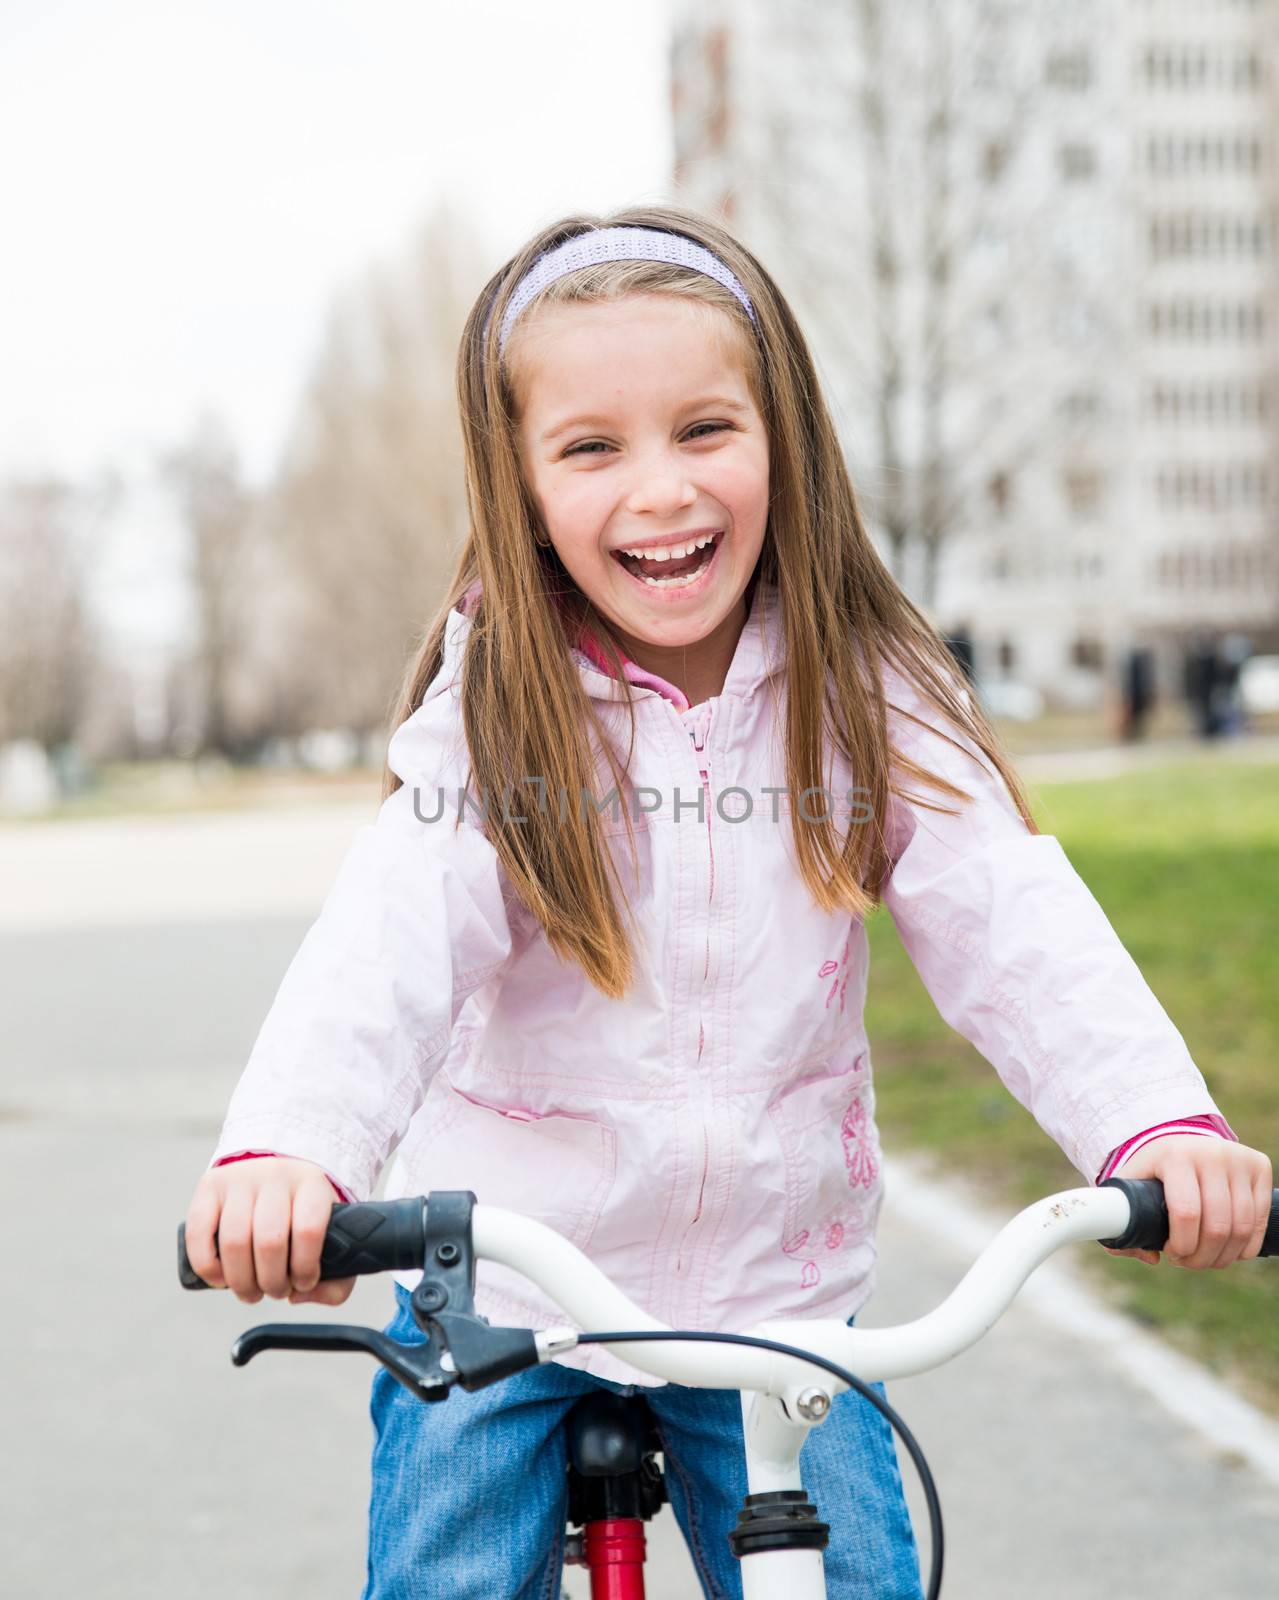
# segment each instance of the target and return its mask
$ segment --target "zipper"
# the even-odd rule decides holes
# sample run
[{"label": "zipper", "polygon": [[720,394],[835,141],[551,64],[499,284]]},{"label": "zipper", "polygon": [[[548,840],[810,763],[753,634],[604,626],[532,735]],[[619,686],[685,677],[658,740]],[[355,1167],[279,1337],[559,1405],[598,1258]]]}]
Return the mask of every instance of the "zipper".
[{"label": "zipper", "polygon": [[[702,779],[706,805],[709,867],[708,908],[713,904],[715,873],[711,819],[711,799],[708,769],[702,768],[700,774]],[[709,924],[707,928],[703,977],[704,985],[709,975],[710,942]],[[699,1026],[699,1061],[701,1054],[701,1035]]]},{"label": "zipper", "polygon": [[[708,907],[713,903],[715,868],[713,847],[712,806],[709,778],[709,757],[704,757],[705,764],[700,768],[705,804],[709,865]],[[699,755],[703,755],[707,736],[709,731],[710,714],[708,713],[702,732],[702,741],[698,741],[696,727],[689,730],[691,742]],[[710,940],[708,927],[707,931],[703,979],[704,984],[709,975]],[[699,1037],[698,1058],[700,1062],[704,1041],[704,1031],[699,1023]]]},{"label": "zipper", "polygon": [[[709,758],[704,755],[712,713],[708,711],[701,728],[701,740],[696,727],[687,730],[695,751],[702,756],[705,764],[699,769],[705,800],[709,869],[708,892],[708,909],[713,902],[715,875],[709,775]],[[702,1161],[698,1192],[694,1213],[685,1231],[676,1264],[677,1276],[684,1271],[684,1244],[701,1218],[709,1166],[709,1138],[706,1123],[702,1122]],[[710,954],[709,919],[708,915],[703,974],[703,994],[709,974]],[[699,1018],[699,1031],[696,1062],[700,1063],[704,1049],[704,1022]]]}]

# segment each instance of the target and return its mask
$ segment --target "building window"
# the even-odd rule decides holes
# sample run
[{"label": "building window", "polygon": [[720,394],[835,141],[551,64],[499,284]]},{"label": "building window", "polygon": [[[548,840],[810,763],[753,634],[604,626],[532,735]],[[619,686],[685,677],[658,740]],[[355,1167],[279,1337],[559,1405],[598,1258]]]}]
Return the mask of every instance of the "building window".
[{"label": "building window", "polygon": [[1265,382],[1229,382],[1178,385],[1157,380],[1148,387],[1145,397],[1145,413],[1158,423],[1213,426],[1219,424],[1244,425],[1265,423],[1270,415],[1269,388]]},{"label": "building window", "polygon": [[1063,494],[1070,509],[1075,515],[1092,515],[1100,508],[1103,491],[1103,479],[1100,470],[1090,467],[1067,468],[1062,477]]},{"label": "building window", "polygon": [[1070,422],[1080,422],[1098,419],[1102,412],[1101,396],[1098,391],[1090,389],[1070,391],[1062,395],[1059,402],[1061,415]]},{"label": "building window", "polygon": [[1179,299],[1166,302],[1150,302],[1147,306],[1147,329],[1153,337],[1181,341],[1258,341],[1264,336],[1266,321],[1265,309],[1261,301],[1216,302]]},{"label": "building window", "polygon": [[1105,661],[1104,647],[1101,641],[1093,637],[1077,636],[1071,643],[1069,654],[1070,665],[1087,670],[1100,671],[1104,669]]},{"label": "building window", "polygon": [[997,649],[997,659],[1000,670],[1004,672],[1011,672],[1016,666],[1016,651],[1014,643],[1009,639],[1005,638],[1000,640]]},{"label": "building window", "polygon": [[1260,89],[1263,85],[1265,77],[1262,60],[1255,51],[1249,51],[1236,57],[1233,64],[1233,87],[1254,90]]},{"label": "building window", "polygon": [[1206,465],[1179,463],[1158,469],[1154,481],[1157,502],[1166,509],[1216,512],[1237,508],[1256,510],[1267,508],[1272,501],[1272,476],[1269,466],[1254,462]]},{"label": "building window", "polygon": [[1154,215],[1149,218],[1147,226],[1148,246],[1153,261],[1185,259],[1262,259],[1270,254],[1273,242],[1273,225],[1257,216],[1230,216],[1197,212]]},{"label": "building window", "polygon": [[1179,48],[1153,47],[1146,50],[1140,63],[1147,88],[1181,90],[1213,88],[1257,91],[1265,85],[1265,68],[1261,57],[1256,50],[1210,49],[1184,46]]},{"label": "building window", "polygon": [[985,144],[982,156],[982,171],[986,181],[993,184],[1000,179],[1007,167],[1010,157],[1010,146],[1005,139],[992,139]]},{"label": "building window", "polygon": [[996,513],[1001,516],[1007,515],[1011,500],[1011,482],[1008,474],[1002,470],[992,474],[988,480],[987,489],[989,500]]},{"label": "building window", "polygon": [[1059,170],[1063,179],[1070,181],[1089,179],[1095,176],[1097,169],[1097,156],[1095,146],[1089,143],[1069,142],[1059,147],[1058,156]]},{"label": "building window", "polygon": [[1148,135],[1145,141],[1143,155],[1146,171],[1157,176],[1216,176],[1225,174],[1258,175],[1267,160],[1267,144],[1258,133],[1241,131],[1234,134],[1198,135]]},{"label": "building window", "polygon": [[1081,91],[1088,88],[1092,80],[1092,65],[1090,53],[1081,47],[1076,49],[1056,51],[1049,55],[1046,64],[1046,78],[1049,85],[1069,91]]}]

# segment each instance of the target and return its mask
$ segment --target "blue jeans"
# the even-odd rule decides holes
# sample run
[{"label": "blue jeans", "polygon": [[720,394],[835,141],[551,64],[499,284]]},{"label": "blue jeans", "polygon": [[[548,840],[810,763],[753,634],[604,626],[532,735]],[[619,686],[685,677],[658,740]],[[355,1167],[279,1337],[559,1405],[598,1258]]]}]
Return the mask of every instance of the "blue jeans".
[{"label": "blue jeans", "polygon": [[[374,1426],[367,1581],[361,1600],[558,1600],[566,1519],[566,1413],[580,1397],[602,1387],[624,1395],[633,1389],[550,1362],[471,1394],[455,1387],[444,1403],[420,1402],[380,1367],[373,1380],[371,1414]],[[921,1600],[917,1552],[889,1425],[865,1400],[848,1390],[835,1397],[830,1415],[810,1435],[801,1457],[806,1491],[832,1529],[824,1561],[830,1600]],[[741,1406],[737,1391],[667,1385],[643,1390],[661,1434],[668,1495],[709,1600],[741,1600],[740,1569],[727,1541],[746,1492]],[[424,1341],[411,1315],[409,1293],[397,1284],[398,1313],[384,1331],[404,1344]]]}]

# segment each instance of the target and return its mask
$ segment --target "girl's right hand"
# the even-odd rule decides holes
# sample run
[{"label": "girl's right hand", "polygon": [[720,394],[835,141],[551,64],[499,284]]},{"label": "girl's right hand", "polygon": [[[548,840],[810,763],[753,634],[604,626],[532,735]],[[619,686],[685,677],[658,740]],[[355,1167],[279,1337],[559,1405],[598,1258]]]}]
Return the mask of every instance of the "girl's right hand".
[{"label": "girl's right hand", "polygon": [[298,1304],[311,1302],[334,1306],[345,1302],[354,1287],[355,1277],[319,1281],[320,1256],[335,1196],[327,1175],[320,1166],[297,1158],[261,1157],[207,1170],[199,1179],[186,1217],[185,1244],[192,1268],[212,1287],[229,1287],[244,1304],[256,1304],[266,1295]]}]

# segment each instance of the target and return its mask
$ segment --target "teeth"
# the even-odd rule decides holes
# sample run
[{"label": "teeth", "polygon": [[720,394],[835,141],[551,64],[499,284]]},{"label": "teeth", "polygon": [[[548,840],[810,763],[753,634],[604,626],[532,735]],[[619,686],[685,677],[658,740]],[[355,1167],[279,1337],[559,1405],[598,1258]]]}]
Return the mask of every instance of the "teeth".
[{"label": "teeth", "polygon": [[711,533],[684,544],[656,550],[636,550],[626,549],[621,552],[637,559],[647,559],[659,561],[682,558],[707,545],[714,539],[715,534]]},{"label": "teeth", "polygon": [[692,581],[692,577],[701,575],[699,573],[692,575],[661,577],[639,574],[635,574],[645,583],[651,586],[664,587],[682,586]]},{"label": "teeth", "polygon": [[698,580],[714,558],[713,550],[704,562],[700,563],[695,572],[666,576],[651,575],[629,568],[632,576],[649,586],[656,587],[673,587],[686,586]]}]

